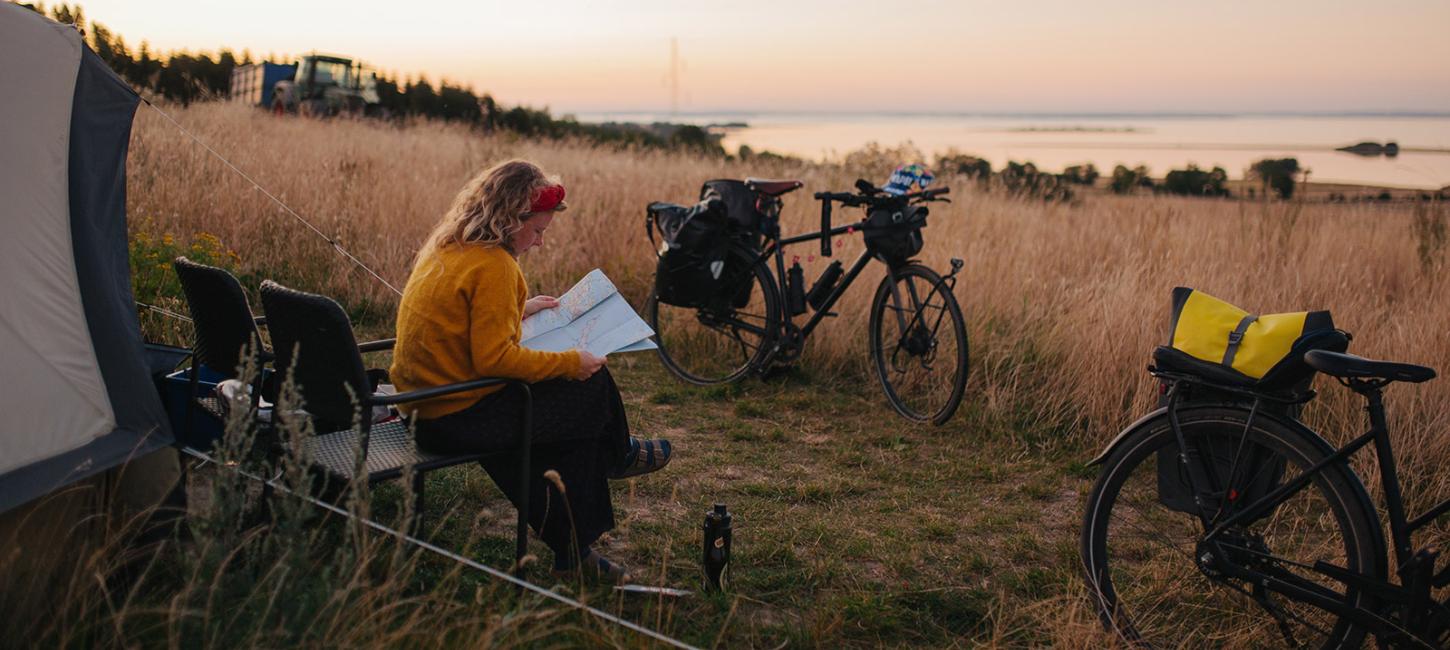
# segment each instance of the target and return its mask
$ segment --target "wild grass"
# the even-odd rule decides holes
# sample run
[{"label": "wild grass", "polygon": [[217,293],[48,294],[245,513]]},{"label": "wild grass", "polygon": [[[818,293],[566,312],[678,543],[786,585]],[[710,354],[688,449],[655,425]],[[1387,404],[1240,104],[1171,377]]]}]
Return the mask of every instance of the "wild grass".
[{"label": "wild grass", "polygon": [[[31,513],[17,521],[13,550],[0,560],[6,590],[0,594],[0,609],[7,633],[0,647],[433,647],[621,645],[623,630],[533,594],[521,594],[504,582],[482,580],[471,569],[422,553],[393,536],[383,535],[301,499],[283,495],[264,500],[258,479],[265,476],[295,487],[308,483],[304,457],[285,455],[277,478],[254,450],[257,433],[243,398],[227,423],[227,437],[210,451],[219,467],[193,466],[185,511],[155,506],[127,511],[104,504],[106,489],[70,488],[25,508]],[[344,486],[350,515],[375,518],[365,482]],[[66,536],[47,533],[43,519],[67,522],[66,512],[88,513]],[[382,514],[396,531],[405,529],[412,514],[406,508]],[[35,540],[64,540],[62,549],[24,548]],[[284,387],[280,407],[299,404],[290,384]],[[306,426],[283,424],[283,436],[306,435]]]},{"label": "wild grass", "polygon": [[[1272,203],[1089,194],[1069,204],[1018,200],[948,176],[954,204],[934,206],[920,259],[941,270],[953,256],[967,261],[956,291],[966,315],[972,352],[968,396],[957,419],[941,428],[906,426],[889,413],[866,371],[865,317],[879,269],[870,270],[809,342],[798,372],[782,382],[701,391],[674,384],[644,354],[614,361],[638,429],[682,441],[685,452],[666,477],[632,482],[619,498],[630,513],[614,539],[615,550],[666,584],[689,583],[695,568],[697,514],[719,497],[742,509],[735,599],[699,599],[666,616],[656,609],[646,615],[693,642],[762,645],[966,643],[1090,646],[1102,643],[1076,575],[1075,535],[1081,499],[1094,473],[1081,462],[1155,401],[1156,388],[1143,368],[1166,335],[1170,288],[1192,286],[1258,313],[1330,308],[1360,354],[1450,368],[1443,205]],[[485,136],[456,126],[424,122],[399,127],[370,122],[281,119],[221,103],[167,108],[181,123],[400,289],[419,242],[466,179],[501,158],[525,157],[562,176],[571,208],[551,226],[545,246],[524,260],[533,291],[558,294],[589,269],[601,267],[637,305],[649,290],[654,258],[643,231],[643,207],[652,200],[690,202],[705,179],[750,176],[799,178],[807,188],[786,197],[783,230],[796,234],[818,227],[819,211],[808,192],[846,189],[857,176],[881,180],[898,161],[889,149],[836,166],[776,161],[744,163],[670,153]],[[204,231],[238,254],[242,273],[338,297],[369,334],[388,334],[397,296],[351,264],[245,181],[143,106],[132,139],[129,198],[133,232],[191,240]],[[1440,469],[1450,456],[1450,382],[1392,387],[1386,398],[1412,511],[1450,495],[1450,481]],[[1365,428],[1360,401],[1323,379],[1305,417],[1336,443]],[[488,482],[472,474],[445,486],[446,508],[477,509]],[[507,551],[481,544],[473,526],[440,527],[438,537],[498,559]],[[799,252],[809,280],[826,266],[805,244]],[[859,238],[844,237],[837,254],[849,260],[861,249]],[[397,625],[361,629],[384,640]],[[358,596],[358,614],[380,602]],[[396,591],[405,604],[420,590]]]}]

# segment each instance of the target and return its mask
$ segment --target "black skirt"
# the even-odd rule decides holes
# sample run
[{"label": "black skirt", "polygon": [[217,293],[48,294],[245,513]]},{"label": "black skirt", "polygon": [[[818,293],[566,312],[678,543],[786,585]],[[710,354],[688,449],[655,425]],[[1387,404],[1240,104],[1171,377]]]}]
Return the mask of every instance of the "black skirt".
[{"label": "black skirt", "polygon": [[[544,381],[530,386],[533,406],[529,520],[537,535],[558,557],[574,557],[569,552],[587,547],[615,525],[607,478],[629,452],[629,430],[619,390],[607,369],[603,368],[583,382],[563,379]],[[435,419],[417,421],[416,432],[419,448],[437,453],[490,453],[514,448],[522,411],[521,395],[515,389],[507,388],[484,397],[467,409]],[[480,464],[516,507],[519,502],[519,464],[506,454],[486,457]],[[564,499],[543,474],[550,469],[557,471],[565,486]]]}]

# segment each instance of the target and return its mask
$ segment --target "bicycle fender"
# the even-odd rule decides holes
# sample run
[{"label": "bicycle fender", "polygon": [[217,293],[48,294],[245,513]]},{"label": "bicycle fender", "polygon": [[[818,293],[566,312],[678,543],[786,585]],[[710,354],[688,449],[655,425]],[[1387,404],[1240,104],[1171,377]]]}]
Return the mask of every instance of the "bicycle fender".
[{"label": "bicycle fender", "polygon": [[[1167,407],[1159,407],[1138,419],[1122,431],[1109,442],[1100,454],[1088,462],[1088,466],[1098,465],[1104,462],[1129,436],[1158,419],[1167,417]],[[1253,417],[1270,419],[1283,426],[1294,429],[1312,441],[1326,455],[1334,453],[1336,449],[1314,431],[1295,419],[1287,419],[1270,413],[1260,412]],[[1247,412],[1247,408],[1232,404],[1203,404],[1179,408],[1179,413],[1183,414],[1199,408],[1239,408]]]},{"label": "bicycle fender", "polygon": [[1103,463],[1125,439],[1150,422],[1160,417],[1166,417],[1167,407],[1161,407],[1141,417],[1115,436],[1098,455],[1087,463],[1088,466],[1094,466]]}]

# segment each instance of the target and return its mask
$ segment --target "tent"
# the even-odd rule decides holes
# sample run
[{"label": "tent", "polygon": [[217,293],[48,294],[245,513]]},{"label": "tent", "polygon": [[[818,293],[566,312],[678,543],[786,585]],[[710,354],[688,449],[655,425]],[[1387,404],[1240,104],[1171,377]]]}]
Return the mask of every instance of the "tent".
[{"label": "tent", "polygon": [[0,114],[0,282],[0,484],[0,513],[172,443],[172,434],[148,369],[131,290],[125,207],[125,167],[131,124],[140,98],[85,45],[78,31],[13,3],[0,3]]}]

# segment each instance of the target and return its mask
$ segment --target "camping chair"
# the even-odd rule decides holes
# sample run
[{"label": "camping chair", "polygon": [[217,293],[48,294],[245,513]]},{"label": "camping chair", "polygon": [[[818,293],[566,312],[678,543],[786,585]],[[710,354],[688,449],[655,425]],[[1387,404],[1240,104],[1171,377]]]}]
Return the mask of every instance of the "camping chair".
[{"label": "camping chair", "polygon": [[[365,479],[369,485],[402,477],[409,466],[413,467],[413,530],[421,530],[426,472],[480,460],[485,454],[449,455],[435,454],[417,449],[407,421],[399,418],[373,423],[373,406],[402,404],[497,385],[515,387],[522,395],[523,418],[517,449],[499,453],[515,453],[522,468],[516,539],[516,573],[522,578],[527,541],[532,405],[528,384],[518,380],[488,377],[390,395],[378,394],[364,367],[360,352],[391,348],[393,340],[357,345],[349,318],[339,304],[324,296],[297,291],[269,280],[261,285],[261,296],[276,354],[275,367],[280,373],[290,371],[302,397],[302,406],[312,419],[317,433],[299,441],[305,458],[328,479],[346,482],[356,478]],[[364,462],[357,467],[359,450]]]},{"label": "camping chair", "polygon": [[197,397],[200,374],[197,367],[203,365],[224,379],[236,379],[238,370],[243,364],[243,352],[250,345],[254,353],[250,363],[258,375],[252,379],[252,398],[254,411],[264,391],[262,367],[274,357],[262,344],[258,325],[265,325],[265,319],[253,316],[241,284],[232,274],[223,269],[193,262],[183,256],[175,259],[173,265],[186,298],[195,333],[189,373],[189,391],[184,426],[189,433],[195,408],[200,407],[213,417],[224,419],[221,400],[215,396]]}]

